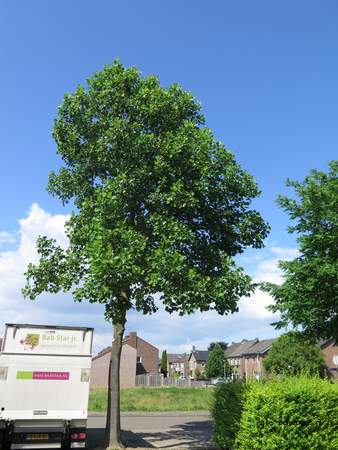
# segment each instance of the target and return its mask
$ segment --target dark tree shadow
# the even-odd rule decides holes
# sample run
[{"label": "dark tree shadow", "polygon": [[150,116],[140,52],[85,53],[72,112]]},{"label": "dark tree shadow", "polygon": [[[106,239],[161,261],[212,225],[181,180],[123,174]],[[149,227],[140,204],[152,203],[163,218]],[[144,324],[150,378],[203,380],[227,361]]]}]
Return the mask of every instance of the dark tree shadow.
[{"label": "dark tree shadow", "polygon": [[210,421],[195,421],[191,422],[187,422],[179,425],[173,425],[167,431],[151,432],[142,432],[137,434],[143,441],[150,442],[155,447],[164,449],[176,447],[194,449],[216,449],[217,447],[212,441],[212,426]]},{"label": "dark tree shadow", "polygon": [[[105,432],[104,428],[88,428],[87,431],[87,443],[86,448],[89,450],[101,450],[105,448]],[[126,446],[135,448],[136,447],[147,448],[151,448],[155,447],[142,438],[140,435],[128,430],[122,431],[122,441]]]},{"label": "dark tree shadow", "polygon": [[[155,432],[143,432],[135,433],[131,431],[123,431],[122,438],[124,444],[128,447],[134,448],[138,447],[145,448],[158,448],[162,449],[179,448],[186,448],[190,450],[213,449],[219,448],[212,442],[212,426],[210,421],[200,421],[186,422],[182,424],[170,426],[168,430]],[[102,449],[104,444],[104,430],[96,428],[88,430],[88,448],[91,450],[98,449]]]}]

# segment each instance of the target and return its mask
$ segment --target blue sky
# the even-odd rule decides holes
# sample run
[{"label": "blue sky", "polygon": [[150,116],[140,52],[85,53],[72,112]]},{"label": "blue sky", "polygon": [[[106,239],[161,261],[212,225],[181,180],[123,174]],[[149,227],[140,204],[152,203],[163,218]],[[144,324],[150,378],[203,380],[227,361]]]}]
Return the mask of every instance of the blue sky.
[{"label": "blue sky", "polygon": [[[0,189],[1,195],[0,236],[6,236],[0,249],[0,277],[2,257],[8,271],[8,251],[17,252],[27,231],[18,221],[25,218],[24,227],[38,210],[29,209],[35,203],[59,223],[57,215],[67,213],[58,200],[51,198],[45,190],[49,171],[59,166],[51,131],[57,108],[65,92],[70,92],[92,74],[117,57],[126,65],[135,65],[145,74],[156,73],[164,86],[177,81],[201,101],[208,125],[220,140],[235,153],[237,159],[256,179],[263,194],[255,204],[272,227],[265,251],[248,253],[242,262],[253,276],[262,276],[259,264],[283,255],[291,256],[295,245],[294,239],[286,234],[287,216],[275,206],[275,195],[285,191],[284,184],[286,177],[301,179],[313,168],[325,169],[329,160],[336,158],[338,138],[338,4],[335,0],[261,1],[218,1],[206,2],[197,0],[161,2],[152,0],[116,2],[99,0],[94,3],[86,0],[49,2],[37,0],[26,2],[11,0],[0,5],[0,82],[1,166]],[[205,341],[211,338],[239,338],[239,332],[233,332],[239,319],[234,316],[226,322],[227,331],[220,322],[217,336],[197,325],[199,319],[188,318],[199,333],[191,331],[187,339],[187,324],[176,319],[171,339],[164,337],[160,344],[178,348],[180,341],[196,341],[202,335]],[[150,338],[154,338],[155,322],[132,314],[129,325]],[[62,309],[64,316],[50,316],[66,322],[79,309],[68,298]],[[252,331],[265,338],[274,331],[266,326],[269,318],[265,316],[264,331],[254,325]],[[19,298],[19,274],[15,268],[10,275],[11,279],[18,279],[10,294]],[[110,333],[100,322],[98,309],[96,325],[102,336]],[[19,317],[10,307],[5,321]],[[0,280],[0,302],[11,304],[8,297],[2,297]],[[54,311],[50,299],[46,310]],[[209,316],[212,324],[220,320]],[[41,212],[45,227],[47,218]],[[28,307],[40,308],[37,303]],[[3,273],[2,284],[7,285]]]}]

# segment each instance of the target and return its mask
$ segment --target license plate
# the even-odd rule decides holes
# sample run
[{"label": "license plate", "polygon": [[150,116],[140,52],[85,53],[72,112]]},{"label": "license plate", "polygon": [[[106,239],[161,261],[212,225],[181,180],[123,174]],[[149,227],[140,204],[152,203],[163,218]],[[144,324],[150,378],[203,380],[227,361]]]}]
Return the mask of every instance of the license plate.
[{"label": "license plate", "polygon": [[27,440],[47,440],[49,439],[49,435],[48,434],[38,433],[34,433],[32,434],[27,434],[26,437]]}]

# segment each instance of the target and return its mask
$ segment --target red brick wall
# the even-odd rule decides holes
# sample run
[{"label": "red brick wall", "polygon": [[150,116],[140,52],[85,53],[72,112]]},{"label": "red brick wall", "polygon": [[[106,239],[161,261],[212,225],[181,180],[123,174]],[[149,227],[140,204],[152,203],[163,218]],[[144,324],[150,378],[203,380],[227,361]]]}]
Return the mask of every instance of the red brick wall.
[{"label": "red brick wall", "polygon": [[[338,357],[338,346],[334,345],[333,341],[330,341],[322,347],[322,349],[326,366],[330,369],[337,369],[337,367],[333,362],[333,358],[336,354]],[[330,374],[333,379],[338,380],[338,374],[337,370],[330,370]]]},{"label": "red brick wall", "polygon": [[137,364],[137,374],[148,373],[159,373],[159,350],[148,342],[137,336],[136,332],[132,332],[125,338],[125,342],[137,350],[137,356],[141,358],[141,362]]},{"label": "red brick wall", "polygon": [[[125,344],[122,348],[120,367],[120,379],[121,387],[135,387],[136,363],[136,350],[130,346]],[[108,352],[92,360],[90,387],[95,387],[108,388],[108,377],[110,358],[110,352]]]},{"label": "red brick wall", "polygon": [[264,367],[263,360],[266,358],[267,354],[263,355],[259,355],[245,356],[241,358],[242,362],[242,374],[245,375],[246,380],[250,379],[251,378],[256,378],[256,374],[258,374],[259,378],[260,379],[265,376],[266,372]]}]

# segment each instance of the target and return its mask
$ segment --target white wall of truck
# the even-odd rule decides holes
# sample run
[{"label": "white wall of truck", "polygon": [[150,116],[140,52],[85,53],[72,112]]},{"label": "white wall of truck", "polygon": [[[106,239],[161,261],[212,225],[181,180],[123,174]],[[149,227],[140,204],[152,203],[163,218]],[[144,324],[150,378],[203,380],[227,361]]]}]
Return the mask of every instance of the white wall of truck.
[{"label": "white wall of truck", "polygon": [[[64,442],[57,442],[62,429],[64,435],[80,428],[83,436],[85,435],[88,403],[93,329],[89,328],[31,325],[7,324],[2,350],[0,354],[0,429],[6,427],[6,434],[10,428],[10,448],[52,448],[65,447]],[[69,447],[83,447],[84,442],[69,442]],[[9,446],[8,438],[2,446],[2,450],[7,450]],[[58,434],[52,431],[58,429]],[[73,436],[80,434],[73,432]]]}]

